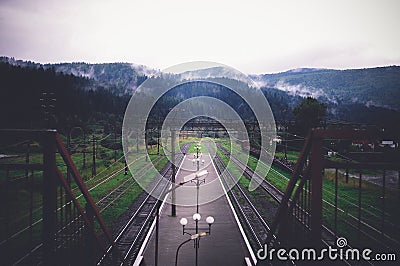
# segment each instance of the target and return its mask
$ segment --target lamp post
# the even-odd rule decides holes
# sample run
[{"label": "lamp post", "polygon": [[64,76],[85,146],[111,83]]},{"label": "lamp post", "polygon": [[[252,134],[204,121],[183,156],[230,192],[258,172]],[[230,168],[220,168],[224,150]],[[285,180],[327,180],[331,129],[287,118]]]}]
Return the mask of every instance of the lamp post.
[{"label": "lamp post", "polygon": [[[175,130],[172,130],[171,133],[171,143],[172,149],[171,154],[172,166],[171,164],[172,170],[172,176],[171,180],[173,184],[176,182],[176,178],[175,153]],[[171,216],[174,217],[176,216],[176,203],[175,205],[176,197],[175,190],[173,190],[172,193],[172,201],[171,212]]]},{"label": "lamp post", "polygon": [[195,165],[198,172],[200,169],[200,158],[197,158],[192,160],[193,164],[194,167]]},{"label": "lamp post", "polygon": [[[183,234],[187,234],[191,236],[191,238],[185,241],[179,245],[177,250],[176,255],[175,265],[177,266],[178,258],[178,253],[181,246],[191,240],[195,241],[194,242],[194,246],[196,254],[195,265],[197,266],[198,264],[198,256],[199,242],[201,237],[212,234],[211,233],[211,226],[214,222],[214,217],[209,215],[206,219],[207,225],[208,223],[208,228],[199,228],[199,221],[201,220],[201,216],[199,213],[195,213],[192,218],[195,222],[195,227],[193,228],[185,228],[185,227],[188,223],[188,222],[187,218],[182,218],[180,219],[180,223],[182,226],[183,232],[182,230]],[[190,230],[194,230],[196,234],[192,234],[187,231]],[[202,232],[198,233],[200,229]]]},{"label": "lamp post", "polygon": [[195,236],[194,236],[190,238],[181,243],[178,247],[176,252],[175,259],[175,266],[179,265],[178,264],[178,256],[180,248],[185,244],[189,242],[194,239]]},{"label": "lamp post", "polygon": [[[196,211],[198,214],[199,210],[199,188],[202,183],[205,183],[205,178],[207,174],[208,176],[208,171],[206,170],[204,170],[197,173],[195,178],[191,179],[191,182],[195,183],[196,187]],[[199,166],[199,159],[196,160],[198,160],[197,163]],[[202,179],[200,179],[200,177],[205,177]]]},{"label": "lamp post", "polygon": [[201,149],[200,143],[197,143],[195,147],[194,147],[196,150],[196,157],[199,158],[199,153]]},{"label": "lamp post", "polygon": [[196,155],[197,167],[197,171],[199,171],[199,163],[200,161],[199,156],[199,152],[201,149],[200,143],[199,145],[198,143],[195,147],[196,151]]},{"label": "lamp post", "polygon": [[158,257],[159,227],[159,214],[161,206],[162,200],[167,194],[175,190],[185,184],[192,181],[192,180],[197,179],[203,176],[208,174],[208,170],[205,170],[200,172],[189,175],[184,177],[184,181],[177,184],[173,183],[171,188],[164,192],[161,196],[157,201],[156,212],[156,221],[155,228],[156,226],[155,239],[155,266],[158,266]]}]

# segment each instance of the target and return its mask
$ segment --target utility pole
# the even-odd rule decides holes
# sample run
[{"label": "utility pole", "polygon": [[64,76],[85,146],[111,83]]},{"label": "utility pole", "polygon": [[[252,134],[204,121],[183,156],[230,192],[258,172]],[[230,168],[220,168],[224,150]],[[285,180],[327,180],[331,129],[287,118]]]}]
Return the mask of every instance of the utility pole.
[{"label": "utility pole", "polygon": [[159,156],[160,152],[160,127],[157,127],[157,153]]},{"label": "utility pole", "polygon": [[85,169],[86,167],[86,137],[84,129],[83,131],[82,129],[83,133],[83,142],[84,146],[82,152],[83,157],[83,161],[82,168]]},{"label": "utility pole", "polygon": [[113,128],[114,128],[114,162],[118,161],[117,160],[117,148],[116,150],[117,146],[116,133],[115,124]]},{"label": "utility pole", "polygon": [[145,159],[147,163],[148,159],[148,155],[147,157],[148,149],[148,138],[147,129],[145,129]]},{"label": "utility pole", "polygon": [[125,176],[128,175],[128,167],[127,162],[129,150],[129,147],[127,138],[122,138],[122,137],[121,135],[121,140],[124,139],[124,145],[125,143],[124,147],[125,145],[126,154],[124,153],[124,149],[121,151],[123,151],[124,159],[125,168],[124,169],[124,174]]},{"label": "utility pole", "polygon": [[92,142],[92,179],[96,174],[96,149],[95,145],[96,145],[95,135],[93,133]]},{"label": "utility pole", "polygon": [[287,160],[287,139],[288,135],[287,133],[288,129],[286,124],[285,129],[285,153],[284,158],[286,162]]},{"label": "utility pole", "polygon": [[51,119],[54,119],[55,104],[56,100],[54,92],[49,92],[43,91],[40,99],[43,115],[44,120],[43,122],[43,126],[47,128],[51,128],[52,127],[51,123]]}]

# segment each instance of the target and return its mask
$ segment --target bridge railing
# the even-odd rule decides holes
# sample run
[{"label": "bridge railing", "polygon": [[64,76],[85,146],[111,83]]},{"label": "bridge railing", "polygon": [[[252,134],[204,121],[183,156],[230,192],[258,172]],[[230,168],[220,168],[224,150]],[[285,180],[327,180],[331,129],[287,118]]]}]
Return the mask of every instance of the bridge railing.
[{"label": "bridge railing", "polygon": [[[339,236],[347,239],[349,247],[371,248],[375,251],[390,251],[396,253],[400,247],[400,210],[398,206],[400,202],[400,185],[399,176],[400,166],[398,152],[394,149],[383,152],[376,152],[378,143],[385,138],[384,132],[368,130],[326,129],[316,129],[310,131],[291,176],[283,198],[271,227],[271,233],[266,242],[270,245],[276,244],[271,234],[277,234],[280,244],[300,246],[313,246],[320,247],[326,244],[334,246]],[[375,152],[379,158],[371,159],[371,151],[366,161],[359,158],[341,157],[328,158],[326,150],[327,143],[333,143],[338,140],[356,143],[362,140],[372,148],[375,143]]]},{"label": "bridge railing", "polygon": [[0,236],[1,262],[7,264],[31,264],[60,265],[91,264],[96,261],[113,242],[111,235],[83,181],[60,136],[55,130],[0,130],[0,182],[1,226]]}]

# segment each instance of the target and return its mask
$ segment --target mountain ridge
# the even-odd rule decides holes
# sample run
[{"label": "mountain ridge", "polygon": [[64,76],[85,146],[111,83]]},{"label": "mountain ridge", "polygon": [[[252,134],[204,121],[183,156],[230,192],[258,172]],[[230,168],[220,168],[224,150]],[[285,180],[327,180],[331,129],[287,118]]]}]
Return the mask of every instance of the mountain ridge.
[{"label": "mountain ridge", "polygon": [[[328,104],[331,112],[343,105],[359,104],[368,107],[376,107],[399,111],[400,107],[400,66],[387,66],[381,67],[339,70],[335,69],[315,68],[299,68],[277,73],[253,75],[249,75],[258,87],[267,90],[280,90],[289,96],[289,101],[295,101],[296,97],[306,97],[310,96]],[[137,87],[149,77],[163,74],[162,71],[142,65],[121,62],[117,63],[100,63],[94,64],[81,62],[49,64],[41,64],[28,61],[18,60],[8,57],[1,57],[0,61],[24,67],[41,67],[45,69],[52,68],[57,72],[93,79],[101,86],[107,87],[121,95],[132,94]],[[192,77],[197,74],[203,75],[207,70],[201,69],[194,71],[189,71],[178,74],[183,80],[187,77]],[[234,79],[239,77],[228,77]]]},{"label": "mountain ridge", "polygon": [[347,104],[354,103],[370,106],[382,107],[395,110],[399,110],[400,106],[400,66],[383,67],[359,69],[337,70],[327,69],[319,71],[302,73],[283,72],[276,74],[266,74],[252,77],[259,86],[281,90],[293,95],[298,95],[304,97],[310,96],[334,104],[339,104],[343,103]]}]

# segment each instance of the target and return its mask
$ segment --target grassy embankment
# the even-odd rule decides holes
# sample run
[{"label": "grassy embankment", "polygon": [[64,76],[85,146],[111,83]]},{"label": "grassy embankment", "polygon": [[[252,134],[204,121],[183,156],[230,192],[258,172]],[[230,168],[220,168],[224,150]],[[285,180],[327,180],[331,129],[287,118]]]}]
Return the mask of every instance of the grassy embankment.
[{"label": "grassy embankment", "polygon": [[[347,237],[351,243],[355,243],[361,245],[370,239],[358,235],[353,226],[357,226],[357,221],[353,217],[358,217],[358,200],[359,192],[358,188],[359,184],[359,179],[350,177],[348,183],[345,182],[345,177],[343,172],[338,172],[338,206],[342,211],[338,211],[338,221],[337,229],[339,234]],[[361,217],[362,221],[379,230],[381,227],[381,219],[383,202],[382,199],[382,187],[363,180],[361,183],[362,190],[361,191],[362,206]],[[335,187],[335,172],[326,170],[323,177],[323,223],[332,229],[334,226],[334,209]],[[399,192],[394,190],[387,189],[385,192],[385,222],[395,224],[400,217],[398,206]],[[285,191],[290,175],[272,166],[266,177],[269,181],[282,191]],[[361,226],[361,229],[374,237],[379,239],[381,236],[376,232],[365,226]],[[233,148],[240,159],[245,163],[245,155],[240,153],[240,147],[233,142]],[[250,156],[247,164],[254,170],[258,162],[254,157]],[[226,141],[219,141],[227,150],[231,144]],[[248,181],[241,181],[245,178],[240,178],[240,184],[245,187],[248,187]],[[287,152],[291,155],[291,159],[296,161],[296,152]],[[391,237],[395,238],[399,236],[390,234],[389,228],[385,232]],[[227,164],[228,158],[219,152],[219,154]]]}]

